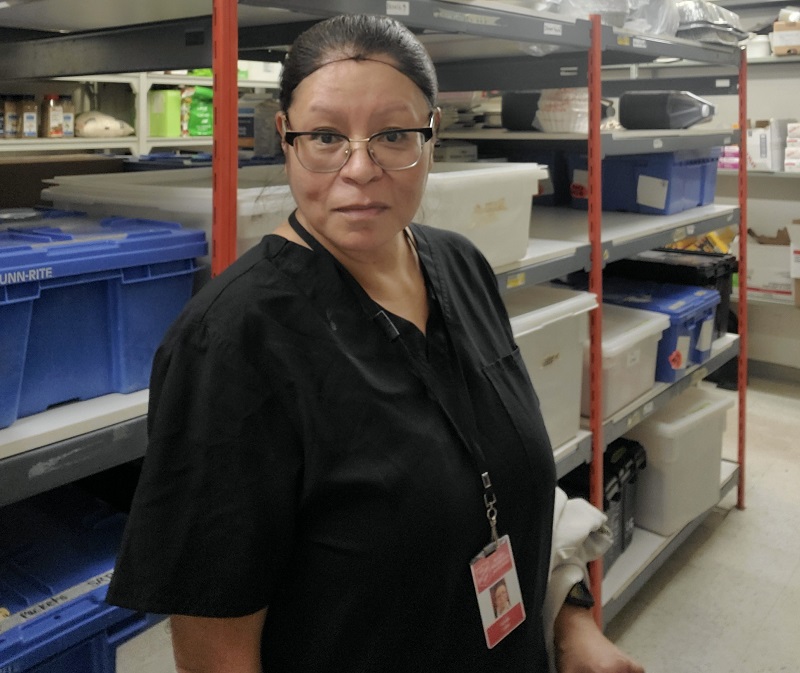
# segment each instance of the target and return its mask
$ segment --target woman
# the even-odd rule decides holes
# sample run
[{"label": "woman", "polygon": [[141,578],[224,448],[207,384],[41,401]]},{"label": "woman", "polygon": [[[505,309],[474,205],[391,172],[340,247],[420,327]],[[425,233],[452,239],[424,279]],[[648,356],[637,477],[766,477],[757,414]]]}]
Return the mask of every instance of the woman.
[{"label": "woman", "polygon": [[[298,208],[290,219],[199,292],[169,332],[155,360],[151,385],[148,450],[108,600],[120,605],[171,615],[177,669],[188,672],[483,671],[547,671],[548,665],[542,609],[547,588],[555,480],[551,448],[490,267],[469,242],[451,233],[409,224],[420,203],[432,157],[432,137],[439,119],[434,69],[423,48],[403,25],[383,17],[345,16],[319,23],[298,38],[285,65],[277,123],[286,156],[286,172]],[[469,562],[504,545],[510,538],[527,618],[490,650],[484,636]],[[562,672],[620,673],[639,670],[602,637],[586,609],[566,604],[555,623]],[[435,594],[440,608],[429,610]]]}]

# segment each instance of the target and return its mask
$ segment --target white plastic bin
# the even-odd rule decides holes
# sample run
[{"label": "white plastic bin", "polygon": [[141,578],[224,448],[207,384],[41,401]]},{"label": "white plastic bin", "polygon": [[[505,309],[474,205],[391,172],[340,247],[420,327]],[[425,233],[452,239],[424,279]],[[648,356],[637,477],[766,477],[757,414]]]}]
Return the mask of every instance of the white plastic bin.
[{"label": "white plastic bin", "polygon": [[590,293],[544,286],[536,286],[509,293],[503,297],[511,319],[513,332],[539,399],[545,425],[554,449],[575,437],[580,427],[581,353],[588,336],[588,312],[597,306],[596,296]]},{"label": "white plastic bin", "polygon": [[637,526],[665,536],[671,535],[717,503],[720,497],[720,478],[722,439],[726,424],[726,411],[734,405],[733,397],[706,389],[694,387],[689,389],[627,433],[626,437],[636,440],[644,446],[647,458],[647,468],[640,473],[636,496],[635,522]]},{"label": "white plastic bin", "polygon": [[[665,314],[607,304],[603,304],[602,350],[603,382],[603,418],[607,418],[652,388],[655,382],[655,373],[658,344],[664,330],[669,327],[669,319]],[[581,415],[590,416],[589,367],[589,348],[587,343],[583,359],[583,379],[581,401]]]},{"label": "white plastic bin", "polygon": [[[547,177],[547,167],[530,163],[487,164],[475,163],[434,164],[416,221],[460,232],[472,240],[495,267],[521,259],[527,252],[532,196],[538,192],[538,181]],[[86,210],[90,215],[142,217],[180,222],[183,226],[203,229],[211,242],[212,208],[212,168],[204,167],[126,173],[54,177],[42,193],[42,199],[61,209]],[[295,206],[287,182],[283,165],[245,166],[238,171],[237,251],[239,255],[256,244],[282,222]]]}]

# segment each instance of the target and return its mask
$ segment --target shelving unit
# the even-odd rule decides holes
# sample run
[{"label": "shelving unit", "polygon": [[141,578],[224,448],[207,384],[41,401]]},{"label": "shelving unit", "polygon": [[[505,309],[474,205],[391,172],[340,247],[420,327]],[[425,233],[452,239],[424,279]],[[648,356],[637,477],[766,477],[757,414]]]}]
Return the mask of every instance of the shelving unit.
[{"label": "shelving unit", "polygon": [[[175,87],[194,86],[213,87],[213,78],[153,72],[130,73],[87,76],[83,77],[73,76],[53,78],[54,82],[80,83],[85,82],[128,85],[135,95],[134,135],[116,138],[58,138],[0,139],[0,154],[8,152],[51,152],[58,151],[71,152],[89,150],[112,152],[117,151],[126,152],[136,157],[161,149],[189,148],[210,150],[214,138],[210,136],[178,137],[174,138],[148,136],[148,93],[152,87],[162,85]],[[274,90],[277,86],[277,79],[257,79],[238,80],[237,88],[243,90]]]},{"label": "shelving unit", "polygon": [[[608,261],[688,236],[732,225],[746,229],[744,170],[739,173],[739,206],[712,205],[667,217],[600,212],[600,160],[605,155],[671,151],[728,144],[735,139],[728,131],[634,133],[623,131],[601,132],[599,116],[603,66],[650,63],[658,57],[686,59],[737,72],[741,119],[745,119],[746,65],[737,49],[626,33],[592,20],[573,20],[440,0],[402,2],[371,0],[245,0],[239,3],[239,11],[263,10],[264,30],[249,29],[242,41],[249,48],[279,52],[312,20],[345,12],[388,13],[418,31],[435,60],[442,90],[521,89],[589,84],[591,121],[589,134],[519,134],[499,130],[447,131],[441,137],[499,141],[535,142],[540,149],[569,146],[589,150],[589,212],[564,209],[534,209],[528,254],[522,261],[497,269],[498,283],[504,292],[580,270],[590,270],[590,290],[602,296],[602,266]],[[3,503],[141,456],[144,451],[144,400],[133,398],[120,403],[117,417],[96,413],[88,402],[69,406],[70,413],[81,408],[94,420],[91,429],[79,431],[63,427],[56,433],[29,436],[27,448],[2,457]],[[739,506],[744,506],[744,428],[747,336],[729,336],[715,342],[711,360],[668,387],[660,385],[609,420],[599,417],[602,308],[591,313],[593,413],[587,427],[571,442],[555,450],[560,475],[582,463],[591,461],[591,499],[596,506],[602,503],[602,455],[607,443],[721,364],[739,355],[739,463],[732,469],[726,465],[722,491],[738,486]],[[592,568],[593,590],[602,598],[595,616],[607,622],[698,523],[694,522],[673,538],[653,540],[643,533],[622,565],[612,568],[604,583],[599,563]],[[82,37],[91,44],[129,43],[152,38],[155,48],[142,57],[142,67],[152,70],[189,67],[210,64],[209,21],[192,17],[185,24],[193,39],[158,50],[168,39],[159,27],[136,27],[113,34],[92,33]],[[215,138],[214,175],[226,177],[225,184],[215,188],[214,239],[216,271],[231,263],[234,247],[217,244],[232,237],[226,222],[235,222],[236,164],[228,136]],[[49,37],[39,59],[29,59],[33,45],[20,42],[8,46],[0,56],[0,80],[15,59],[26,58],[18,77],[83,76],[89,66],[86,56],[76,52],[60,63],[57,58],[67,42],[81,37]],[[215,1],[215,41],[237,43],[234,3]],[[19,428],[38,427],[64,410],[57,409],[20,421],[0,433],[0,451],[14,442]],[[238,86],[229,74],[216,78],[217,119],[230,119],[230,94]],[[560,51],[539,59],[521,51],[519,43],[539,43],[557,46]],[[236,53],[213,53],[214,72],[230,73]],[[125,58],[116,54],[107,68],[131,69],[137,55],[128,48]],[[135,80],[139,95],[138,115],[141,119],[142,92],[153,82]],[[746,324],[746,287],[740,306],[740,324]],[[746,249],[739,270],[746,277]]]}]

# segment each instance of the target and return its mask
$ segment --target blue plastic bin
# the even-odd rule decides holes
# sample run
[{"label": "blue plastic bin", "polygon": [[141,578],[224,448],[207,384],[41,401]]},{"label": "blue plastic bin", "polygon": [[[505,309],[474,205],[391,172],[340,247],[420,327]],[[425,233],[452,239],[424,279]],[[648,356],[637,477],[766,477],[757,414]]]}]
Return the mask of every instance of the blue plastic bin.
[{"label": "blue plastic bin", "polygon": [[709,359],[713,340],[715,313],[720,300],[720,294],[716,289],[683,285],[669,284],[612,277],[604,279],[603,300],[608,303],[663,313],[670,318],[670,327],[664,332],[658,345],[655,379],[662,382],[675,382],[689,365],[701,364]]},{"label": "blue plastic bin", "polygon": [[[602,209],[608,211],[626,211],[647,214],[671,214],[711,203],[715,194],[718,160],[722,148],[636,155],[607,156],[602,160]],[[587,172],[587,155],[570,154],[568,158],[572,207],[585,209],[588,205]]]},{"label": "blue plastic bin", "polygon": [[44,210],[39,216],[0,230],[0,391],[0,427],[6,427],[19,417],[30,415],[65,402],[88,399],[113,392],[127,393],[147,387],[153,355],[167,328],[191,296],[194,275],[199,267],[195,259],[206,254],[207,245],[203,231],[183,229],[174,223],[124,218],[91,219],[81,214]]},{"label": "blue plastic bin", "polygon": [[165,616],[139,613],[109,605],[104,600],[126,519],[125,515],[74,487],[63,487],[0,509],[0,606],[10,614],[0,621],[0,671],[7,673],[35,672],[42,673],[113,673],[116,667],[116,647],[161,620]]}]

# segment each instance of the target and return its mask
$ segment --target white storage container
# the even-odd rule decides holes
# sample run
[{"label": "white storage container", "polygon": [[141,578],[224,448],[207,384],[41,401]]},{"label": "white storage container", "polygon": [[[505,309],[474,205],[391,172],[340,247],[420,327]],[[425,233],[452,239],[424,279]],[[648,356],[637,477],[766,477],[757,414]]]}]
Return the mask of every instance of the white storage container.
[{"label": "white storage container", "polygon": [[[603,387],[603,418],[607,418],[652,388],[654,384],[658,344],[664,330],[669,327],[669,318],[664,314],[603,303],[602,347]],[[589,365],[589,348],[587,343],[583,359],[583,380],[581,402],[581,415],[590,416]]]},{"label": "white storage container", "polygon": [[554,449],[575,437],[580,427],[581,354],[588,337],[588,312],[597,306],[596,296],[590,293],[544,286],[535,286],[506,294],[504,300],[508,310],[514,335],[538,396],[545,425]]},{"label": "white storage container", "polygon": [[[532,196],[538,193],[538,181],[547,177],[547,167],[529,163],[494,164],[449,163],[434,164],[416,221],[460,232],[472,240],[495,267],[521,259],[527,252]],[[164,221],[176,221],[184,226],[204,229],[211,242],[212,206],[212,168],[188,168],[165,170],[81,176],[57,176],[48,182],[54,183],[42,191],[42,200],[51,201],[56,208],[84,210],[93,215],[111,215],[152,218]],[[294,208],[283,165],[242,167],[238,172],[237,251],[240,255],[277,227]]]},{"label": "white storage container", "polygon": [[665,536],[671,535],[717,503],[720,497],[720,478],[722,439],[726,424],[726,411],[735,404],[733,397],[695,387],[689,389],[627,433],[626,437],[636,440],[644,446],[647,458],[647,468],[640,472],[636,496],[635,522],[637,526]]}]

